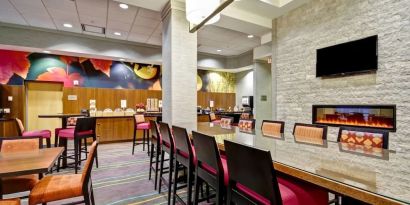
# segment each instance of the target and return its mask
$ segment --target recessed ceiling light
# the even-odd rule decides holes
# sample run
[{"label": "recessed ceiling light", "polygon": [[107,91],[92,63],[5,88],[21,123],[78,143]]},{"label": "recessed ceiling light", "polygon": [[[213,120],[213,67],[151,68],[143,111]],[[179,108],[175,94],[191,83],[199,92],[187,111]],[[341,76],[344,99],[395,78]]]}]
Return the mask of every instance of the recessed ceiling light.
[{"label": "recessed ceiling light", "polygon": [[121,61],[125,61],[126,60],[122,58],[118,59]]},{"label": "recessed ceiling light", "polygon": [[50,51],[46,50],[44,50],[43,53],[52,53]]},{"label": "recessed ceiling light", "polygon": [[218,49],[217,52],[222,52],[222,50],[220,49]]},{"label": "recessed ceiling light", "polygon": [[129,6],[127,4],[121,3],[120,2],[119,7],[123,9],[128,9]]},{"label": "recessed ceiling light", "polygon": [[66,23],[64,23],[63,26],[68,28],[72,28],[73,27],[72,24]]},{"label": "recessed ceiling light", "polygon": [[255,36],[251,34],[250,33],[247,37],[249,38],[253,38]]},{"label": "recessed ceiling light", "polygon": [[119,32],[114,32],[114,35],[121,36],[121,33]]}]

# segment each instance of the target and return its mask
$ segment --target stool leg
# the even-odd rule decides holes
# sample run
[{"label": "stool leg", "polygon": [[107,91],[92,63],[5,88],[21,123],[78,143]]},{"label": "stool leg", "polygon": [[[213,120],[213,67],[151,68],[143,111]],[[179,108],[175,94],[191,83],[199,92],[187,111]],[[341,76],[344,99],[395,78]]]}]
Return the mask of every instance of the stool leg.
[{"label": "stool leg", "polygon": [[[178,172],[178,167],[179,163],[178,163],[177,159],[175,159],[174,174],[173,189],[173,198],[172,205],[175,205],[176,195],[177,184]],[[170,202],[169,200],[168,205]],[[170,182],[169,182],[170,184],[172,183]]]},{"label": "stool leg", "polygon": [[149,134],[150,130],[148,128],[147,133],[147,142],[148,152],[147,153],[149,157],[150,153],[150,148],[149,150],[150,144],[152,144],[151,140],[150,142],[150,132]]},{"label": "stool leg", "polygon": [[[99,167],[98,158],[98,153],[96,148],[95,153],[95,157],[96,165],[97,169]],[[96,135],[93,135],[93,142],[96,141],[97,141],[97,139]]]},{"label": "stool leg", "polygon": [[51,139],[50,138],[46,138],[47,148],[51,148]]},{"label": "stool leg", "polygon": [[161,154],[160,148],[157,146],[155,153],[156,153],[155,168],[155,175],[154,188],[156,191],[157,187],[158,175],[159,158]]},{"label": "stool leg", "polygon": [[134,132],[132,146],[132,155],[134,155],[135,146],[136,140],[136,134],[137,130],[135,129],[134,128]]},{"label": "stool leg", "polygon": [[143,130],[143,137],[142,141],[143,147],[143,151],[145,151],[145,142],[146,132],[147,131]]},{"label": "stool leg", "polygon": [[[175,171],[176,173],[177,170],[173,170],[174,156],[172,155],[174,154],[170,154],[169,159],[170,157],[169,165],[169,169],[168,186],[168,204],[170,204],[171,200],[171,191],[172,179],[172,175],[173,171]],[[171,152],[172,153],[172,150]]]},{"label": "stool leg", "polygon": [[[148,157],[150,157],[149,168],[149,180],[151,180],[152,168],[153,160],[153,156],[154,158],[153,154]],[[154,146],[152,144],[151,149],[151,153],[153,153]]]},{"label": "stool leg", "polygon": [[79,144],[78,140],[79,141],[77,137],[74,137],[74,151],[75,167],[75,174],[77,174],[78,164],[78,150]]},{"label": "stool leg", "polygon": [[164,160],[164,151],[161,151],[161,156],[160,165],[159,178],[158,189],[158,193],[161,193],[162,181],[163,168]]},{"label": "stool leg", "polygon": [[56,132],[54,138],[54,142],[55,140],[54,145],[55,147],[59,146],[58,137],[58,132]]}]

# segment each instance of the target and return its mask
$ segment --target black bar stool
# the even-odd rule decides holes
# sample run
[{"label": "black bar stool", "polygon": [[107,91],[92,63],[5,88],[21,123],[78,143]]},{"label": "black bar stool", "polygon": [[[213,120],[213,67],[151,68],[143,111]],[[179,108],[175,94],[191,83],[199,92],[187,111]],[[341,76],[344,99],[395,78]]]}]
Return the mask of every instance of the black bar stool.
[{"label": "black bar stool", "polygon": [[[165,181],[165,183],[168,187],[168,204],[170,204],[171,196],[171,192],[172,176],[174,159],[175,147],[173,135],[171,133],[168,124],[160,121],[159,125],[159,129],[162,140],[161,149],[160,169],[159,176],[159,182],[158,193],[161,193],[161,189],[162,181]],[[165,154],[166,152],[169,156],[169,168],[167,172],[164,168]],[[168,180],[165,180],[162,175],[165,173],[169,174]]]}]

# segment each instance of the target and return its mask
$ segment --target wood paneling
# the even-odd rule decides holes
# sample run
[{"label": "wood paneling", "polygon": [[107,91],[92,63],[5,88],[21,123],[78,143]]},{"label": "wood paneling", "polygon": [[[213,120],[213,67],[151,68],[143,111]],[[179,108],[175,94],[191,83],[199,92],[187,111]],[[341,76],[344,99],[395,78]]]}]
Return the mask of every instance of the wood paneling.
[{"label": "wood paneling", "polygon": [[[0,85],[0,90],[1,96],[0,107],[5,108],[10,108],[10,114],[8,114],[4,117],[11,118],[18,118],[24,120],[23,106],[24,102],[23,91],[24,87],[22,86],[2,85]],[[13,101],[9,102],[8,100],[8,96],[12,96],[13,97]]]},{"label": "wood paneling", "polygon": [[215,93],[205,92],[199,91],[197,95],[197,101],[198,105],[204,108],[209,107],[209,101],[213,100],[214,102],[214,108],[223,108],[227,111],[230,106],[233,111],[233,109],[235,105],[235,93]]},{"label": "wood paneling", "polygon": [[11,119],[9,120],[1,120],[0,123],[0,137],[7,137],[18,136],[17,126],[15,120]]}]

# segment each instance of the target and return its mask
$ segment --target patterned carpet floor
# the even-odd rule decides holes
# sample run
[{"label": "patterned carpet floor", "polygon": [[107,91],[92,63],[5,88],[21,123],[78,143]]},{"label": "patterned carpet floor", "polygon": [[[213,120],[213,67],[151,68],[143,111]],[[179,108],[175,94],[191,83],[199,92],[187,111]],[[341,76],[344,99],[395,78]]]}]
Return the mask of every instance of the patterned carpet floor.
[{"label": "patterned carpet floor", "polygon": [[[167,190],[166,186],[163,186],[161,194],[158,194],[158,190],[154,190],[154,180],[148,180],[148,176],[149,158],[146,151],[142,151],[142,145],[137,145],[135,154],[131,156],[131,151],[132,147],[131,142],[124,143],[102,144],[98,146],[99,168],[93,168],[92,175],[93,186],[95,195],[96,204],[101,205],[118,205],[163,204],[167,204]],[[50,203],[47,203],[51,205],[58,204],[62,204],[74,201],[80,201],[81,197],[76,199],[72,199]],[[57,174],[70,174],[74,173],[74,169],[66,169]],[[183,188],[179,193],[183,196],[186,191]],[[23,204],[27,204],[27,199],[23,199]],[[28,193],[23,193],[23,195],[28,195]]]}]

